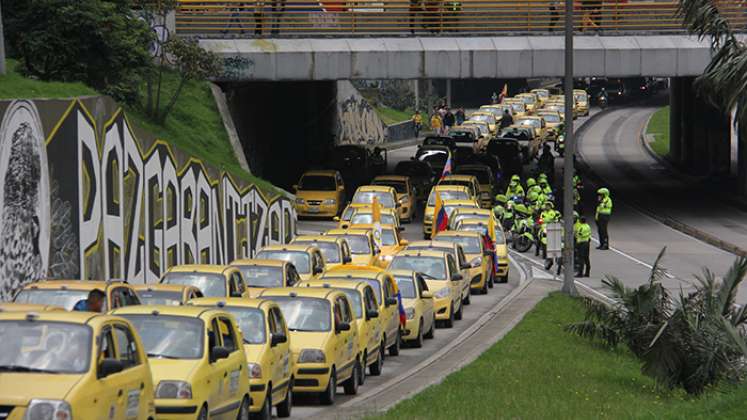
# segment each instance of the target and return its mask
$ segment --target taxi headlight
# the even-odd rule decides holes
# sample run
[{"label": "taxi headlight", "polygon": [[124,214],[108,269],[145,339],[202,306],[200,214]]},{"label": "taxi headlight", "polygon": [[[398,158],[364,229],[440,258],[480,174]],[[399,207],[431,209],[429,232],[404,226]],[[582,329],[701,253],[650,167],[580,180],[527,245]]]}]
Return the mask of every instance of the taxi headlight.
[{"label": "taxi headlight", "polygon": [[415,315],[415,311],[414,308],[406,308],[405,313],[406,311],[406,318],[409,320],[413,319]]},{"label": "taxi headlight", "polygon": [[155,394],[155,398],[162,399],[192,399],[192,391],[191,384],[185,381],[167,380],[163,380],[158,383]]},{"label": "taxi headlight", "polygon": [[297,205],[301,205],[305,204],[305,200],[302,198],[296,198],[296,203]]},{"label": "taxi headlight", "polygon": [[257,379],[261,378],[262,374],[262,370],[260,365],[256,363],[249,363],[248,362],[247,367],[249,378],[256,379]]},{"label": "taxi headlight", "polygon": [[25,420],[70,420],[73,418],[71,408],[67,402],[60,400],[34,399],[30,401],[27,411],[26,411]]},{"label": "taxi headlight", "polygon": [[324,201],[323,199],[323,204],[326,205],[332,205],[336,204],[336,200],[334,199],[325,199]]},{"label": "taxi headlight", "polygon": [[325,355],[323,351],[318,349],[303,349],[300,353],[298,359],[298,363],[325,363],[326,359]]},{"label": "taxi headlight", "polygon": [[434,295],[436,298],[444,298],[448,296],[450,296],[449,295],[451,291],[449,287],[445,287],[443,288],[438,290]]}]

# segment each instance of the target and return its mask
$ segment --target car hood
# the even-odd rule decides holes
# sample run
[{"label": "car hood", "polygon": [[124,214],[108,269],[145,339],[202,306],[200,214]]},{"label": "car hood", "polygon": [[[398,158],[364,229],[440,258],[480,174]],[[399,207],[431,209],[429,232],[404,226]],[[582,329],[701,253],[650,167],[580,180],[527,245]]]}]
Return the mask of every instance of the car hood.
[{"label": "car hood", "polygon": [[244,350],[247,362],[252,363],[259,363],[263,358],[269,347],[267,344],[244,344]]},{"label": "car hood", "polygon": [[49,374],[27,373],[2,373],[0,376],[0,405],[7,405],[24,406],[28,404],[31,399],[64,399],[73,387],[79,382],[83,375],[79,374]]},{"label": "car hood", "polygon": [[445,280],[439,280],[427,279],[426,282],[429,291],[431,291],[435,297],[436,292],[441,289],[450,286],[450,282]]},{"label": "car hood", "polygon": [[170,359],[148,358],[153,379],[153,382],[156,387],[161,380],[188,380],[191,376],[193,372],[201,362],[201,359]]},{"label": "car hood", "polygon": [[296,198],[301,198],[307,200],[318,200],[331,199],[336,198],[336,191],[296,191]]},{"label": "car hood", "polygon": [[504,244],[500,244],[502,245],[497,245],[495,246],[495,250],[496,254],[500,257],[507,257],[508,253],[508,249],[506,245]]},{"label": "car hood", "polygon": [[302,349],[319,349],[323,350],[329,338],[330,332],[313,332],[291,331],[290,334],[290,349],[296,361],[299,354]]},{"label": "car hood", "polygon": [[352,254],[351,257],[353,266],[354,265],[373,265],[373,259],[371,255],[367,254]]}]

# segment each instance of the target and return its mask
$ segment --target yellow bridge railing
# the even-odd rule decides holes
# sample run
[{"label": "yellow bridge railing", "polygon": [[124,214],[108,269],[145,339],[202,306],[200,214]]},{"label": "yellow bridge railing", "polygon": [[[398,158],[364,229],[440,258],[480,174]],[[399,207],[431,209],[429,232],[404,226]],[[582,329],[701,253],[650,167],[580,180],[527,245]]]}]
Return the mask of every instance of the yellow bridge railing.
[{"label": "yellow bridge railing", "polygon": [[[177,34],[211,37],[330,37],[464,35],[502,35],[532,33],[547,33],[564,30],[565,1],[541,0],[361,0],[351,2],[335,0],[322,0],[315,2],[291,0],[260,0],[251,2],[236,0],[180,0],[176,16]],[[684,28],[675,1],[577,0],[574,7],[574,27],[577,32],[608,33],[634,33],[647,34],[683,32]],[[747,30],[747,0],[722,0],[717,3],[720,11],[737,31]]]}]

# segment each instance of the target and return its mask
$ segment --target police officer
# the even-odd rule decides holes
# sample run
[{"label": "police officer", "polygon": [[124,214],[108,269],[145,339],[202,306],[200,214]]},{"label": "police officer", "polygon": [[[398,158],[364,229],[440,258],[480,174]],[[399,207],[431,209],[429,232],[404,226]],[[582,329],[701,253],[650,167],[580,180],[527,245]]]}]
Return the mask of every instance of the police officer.
[{"label": "police officer", "polygon": [[586,218],[582,216],[575,227],[574,225],[576,250],[577,256],[576,256],[578,263],[576,275],[578,277],[589,277],[590,269],[590,251],[591,229],[590,225],[587,223]]},{"label": "police officer", "polygon": [[520,183],[520,177],[517,175],[513,175],[511,178],[505,194],[509,199],[516,197],[524,198],[524,190]]},{"label": "police officer", "polygon": [[600,245],[596,248],[600,250],[605,250],[609,249],[608,224],[611,216],[613,204],[610,195],[610,191],[604,187],[597,190],[597,195],[598,203],[596,209],[596,214],[595,218],[598,230]]}]

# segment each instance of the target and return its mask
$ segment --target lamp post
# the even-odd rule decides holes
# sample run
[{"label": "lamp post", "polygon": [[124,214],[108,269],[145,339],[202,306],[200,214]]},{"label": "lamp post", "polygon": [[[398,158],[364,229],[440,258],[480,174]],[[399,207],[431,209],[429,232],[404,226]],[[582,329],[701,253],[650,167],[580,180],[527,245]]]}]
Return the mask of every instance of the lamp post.
[{"label": "lamp post", "polygon": [[573,187],[575,142],[573,130],[573,107],[574,103],[573,90],[573,14],[574,0],[565,0],[565,67],[564,82],[565,112],[565,150],[563,172],[563,202],[564,236],[563,256],[564,274],[562,292],[571,295],[576,295],[577,291],[574,282],[574,266],[573,262],[574,256],[574,235],[573,231],[574,191]]}]

